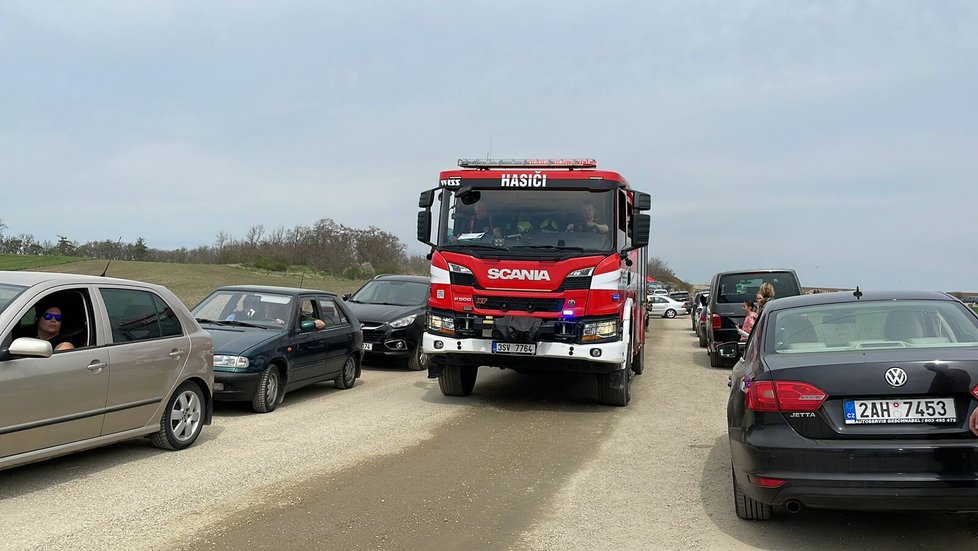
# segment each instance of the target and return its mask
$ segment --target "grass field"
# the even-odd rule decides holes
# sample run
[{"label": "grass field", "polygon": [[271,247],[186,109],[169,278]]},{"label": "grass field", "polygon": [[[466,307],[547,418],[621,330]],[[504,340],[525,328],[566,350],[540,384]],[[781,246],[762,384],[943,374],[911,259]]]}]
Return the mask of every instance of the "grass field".
[{"label": "grass field", "polygon": [[36,256],[18,255],[0,254],[0,270],[37,270],[42,268],[76,262],[82,260],[76,257],[60,256]]},{"label": "grass field", "polygon": [[[126,261],[111,261],[106,276],[131,279],[164,285],[177,295],[190,309],[214,289],[222,285],[251,284],[297,287],[307,288],[318,289],[333,292],[339,295],[355,291],[364,282],[345,279],[314,275],[263,273],[239,267],[224,265],[181,264]],[[106,268],[107,260],[80,260],[41,267],[29,263],[26,269],[51,272],[98,275]],[[0,264],[1,269],[13,269],[4,264]],[[26,259],[47,258],[51,257],[22,257]]]}]

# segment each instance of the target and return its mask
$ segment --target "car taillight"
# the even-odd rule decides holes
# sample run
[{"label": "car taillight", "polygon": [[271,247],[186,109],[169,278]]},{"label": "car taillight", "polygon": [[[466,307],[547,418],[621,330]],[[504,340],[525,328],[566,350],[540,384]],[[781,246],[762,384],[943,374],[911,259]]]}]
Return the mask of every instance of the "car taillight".
[{"label": "car taillight", "polygon": [[978,385],[977,385],[971,389],[971,393],[977,400],[978,398]]},{"label": "car taillight", "polygon": [[808,383],[792,381],[754,381],[749,388],[746,397],[746,407],[752,411],[773,412],[813,412],[818,410],[827,397],[826,393],[817,387]]},{"label": "car taillight", "polygon": [[712,314],[711,319],[711,325],[713,329],[720,329],[721,325],[721,319],[719,315],[717,314]]},{"label": "car taillight", "polygon": [[747,477],[749,482],[754,485],[767,488],[776,488],[784,485],[786,481],[784,479],[780,479],[767,477],[762,477],[748,474]]}]

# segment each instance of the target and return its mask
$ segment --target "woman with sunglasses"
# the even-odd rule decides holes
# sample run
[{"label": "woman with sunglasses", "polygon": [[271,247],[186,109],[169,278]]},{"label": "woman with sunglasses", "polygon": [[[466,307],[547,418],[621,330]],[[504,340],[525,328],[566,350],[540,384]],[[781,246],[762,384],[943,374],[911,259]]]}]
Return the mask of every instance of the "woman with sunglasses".
[{"label": "woman with sunglasses", "polygon": [[42,314],[36,317],[35,323],[37,338],[51,342],[53,349],[57,351],[72,349],[75,346],[68,340],[59,338],[62,325],[62,310],[57,306],[51,306],[46,308]]}]

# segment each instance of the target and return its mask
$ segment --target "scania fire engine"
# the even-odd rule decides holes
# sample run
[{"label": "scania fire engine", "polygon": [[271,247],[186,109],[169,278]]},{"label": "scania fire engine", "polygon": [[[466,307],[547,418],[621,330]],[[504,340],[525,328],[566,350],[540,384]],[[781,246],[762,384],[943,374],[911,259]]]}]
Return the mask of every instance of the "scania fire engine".
[{"label": "scania fire engine", "polygon": [[[472,392],[480,365],[522,371],[539,370],[596,373],[601,403],[622,406],[628,403],[632,374],[642,373],[646,322],[646,270],[650,223],[651,196],[632,189],[619,173],[600,170],[592,159],[461,160],[458,169],[441,172],[439,186],[420,194],[417,239],[430,246],[431,295],[423,348],[428,360],[429,378],[438,378],[441,391],[445,396],[466,396]],[[432,227],[438,232],[432,241]]]}]

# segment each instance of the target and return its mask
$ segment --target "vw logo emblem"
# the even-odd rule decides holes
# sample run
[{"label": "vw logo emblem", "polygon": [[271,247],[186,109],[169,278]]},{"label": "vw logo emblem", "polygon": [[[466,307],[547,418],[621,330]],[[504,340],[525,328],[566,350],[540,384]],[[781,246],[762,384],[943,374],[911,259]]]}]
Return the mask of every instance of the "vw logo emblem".
[{"label": "vw logo emblem", "polygon": [[885,373],[885,379],[887,383],[894,387],[899,387],[904,385],[908,379],[906,372],[902,369],[897,367],[889,368]]}]

